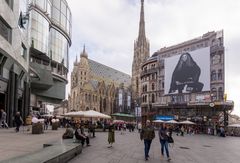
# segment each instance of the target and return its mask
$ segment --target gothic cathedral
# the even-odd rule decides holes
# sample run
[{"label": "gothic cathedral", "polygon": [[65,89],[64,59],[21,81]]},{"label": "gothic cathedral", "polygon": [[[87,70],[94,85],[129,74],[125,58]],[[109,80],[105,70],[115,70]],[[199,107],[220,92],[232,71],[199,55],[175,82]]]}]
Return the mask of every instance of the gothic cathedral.
[{"label": "gothic cathedral", "polygon": [[150,54],[150,47],[148,39],[146,38],[145,31],[144,11],[144,0],[141,0],[140,23],[139,21],[139,31],[137,40],[135,40],[134,45],[134,56],[132,66],[132,78],[131,82],[132,88],[132,98],[136,103],[140,105],[141,94],[141,90],[140,86],[141,82],[140,76],[141,70],[141,64],[146,61]]}]

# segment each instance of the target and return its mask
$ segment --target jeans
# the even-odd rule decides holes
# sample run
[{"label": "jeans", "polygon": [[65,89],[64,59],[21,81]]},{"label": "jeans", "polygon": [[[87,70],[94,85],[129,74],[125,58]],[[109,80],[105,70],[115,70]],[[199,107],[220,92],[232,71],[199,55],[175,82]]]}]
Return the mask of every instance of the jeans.
[{"label": "jeans", "polygon": [[164,148],[165,148],[167,156],[168,157],[169,157],[168,144],[169,143],[165,140],[160,140],[161,146],[161,154],[164,155]]},{"label": "jeans", "polygon": [[149,151],[151,146],[152,140],[144,139],[144,143],[145,149],[144,147],[145,154],[145,158],[149,157]]}]

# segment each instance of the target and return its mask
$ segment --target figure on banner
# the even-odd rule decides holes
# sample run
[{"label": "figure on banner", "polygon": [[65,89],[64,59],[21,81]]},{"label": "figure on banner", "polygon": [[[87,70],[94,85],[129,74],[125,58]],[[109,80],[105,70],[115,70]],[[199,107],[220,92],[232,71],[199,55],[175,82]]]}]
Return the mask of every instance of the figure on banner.
[{"label": "figure on banner", "polygon": [[199,82],[199,78],[201,73],[201,69],[193,59],[189,53],[185,53],[181,55],[179,60],[173,72],[172,77],[169,93],[183,93],[183,91],[189,93],[201,92],[204,85],[203,83]]}]

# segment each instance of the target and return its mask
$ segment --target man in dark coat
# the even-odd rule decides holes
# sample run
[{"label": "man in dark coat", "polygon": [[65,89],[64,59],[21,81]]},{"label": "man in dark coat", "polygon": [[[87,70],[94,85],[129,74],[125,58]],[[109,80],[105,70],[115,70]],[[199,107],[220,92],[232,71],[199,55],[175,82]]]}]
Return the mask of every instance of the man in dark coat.
[{"label": "man in dark coat", "polygon": [[146,126],[144,127],[143,128],[140,134],[140,139],[143,140],[144,140],[144,148],[145,156],[145,160],[148,160],[149,156],[149,152],[151,145],[152,141],[155,137],[155,134],[154,129],[151,125],[150,121],[148,119],[146,122]]}]

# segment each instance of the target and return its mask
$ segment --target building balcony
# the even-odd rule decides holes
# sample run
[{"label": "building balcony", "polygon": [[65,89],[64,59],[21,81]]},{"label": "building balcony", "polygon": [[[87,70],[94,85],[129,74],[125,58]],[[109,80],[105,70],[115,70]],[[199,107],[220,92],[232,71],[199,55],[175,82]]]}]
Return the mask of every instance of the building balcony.
[{"label": "building balcony", "polygon": [[147,70],[143,70],[141,73],[141,77],[142,76],[149,74],[156,73],[158,72],[158,67],[154,68],[152,68]]}]

